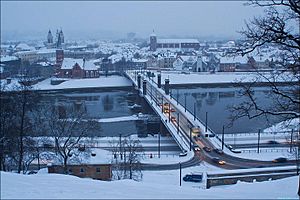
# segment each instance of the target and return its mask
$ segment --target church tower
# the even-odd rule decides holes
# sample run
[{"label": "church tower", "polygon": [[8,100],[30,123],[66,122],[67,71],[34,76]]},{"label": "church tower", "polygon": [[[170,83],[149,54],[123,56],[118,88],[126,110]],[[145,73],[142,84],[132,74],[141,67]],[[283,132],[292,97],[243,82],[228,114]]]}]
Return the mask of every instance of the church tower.
[{"label": "church tower", "polygon": [[53,42],[53,37],[50,29],[48,32],[47,38],[47,42],[48,44],[52,44]]},{"label": "church tower", "polygon": [[61,28],[59,35],[60,35],[61,43],[64,43],[64,35],[62,30]]},{"label": "church tower", "polygon": [[154,29],[153,32],[150,36],[150,51],[156,51],[157,45],[157,38],[155,32],[154,34]]}]

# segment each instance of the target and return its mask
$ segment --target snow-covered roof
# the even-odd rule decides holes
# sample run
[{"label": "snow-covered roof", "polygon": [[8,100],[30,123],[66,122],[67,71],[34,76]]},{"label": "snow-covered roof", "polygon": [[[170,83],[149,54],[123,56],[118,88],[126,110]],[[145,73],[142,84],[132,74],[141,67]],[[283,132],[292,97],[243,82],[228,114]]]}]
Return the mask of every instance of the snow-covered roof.
[{"label": "snow-covered roof", "polygon": [[196,39],[159,39],[158,38],[157,43],[198,43],[200,42]]},{"label": "snow-covered roof", "polygon": [[35,50],[35,48],[34,47],[30,47],[30,46],[24,43],[22,43],[18,44],[15,48],[17,49],[24,50]]},{"label": "snow-covered roof", "polygon": [[187,62],[196,62],[197,60],[197,56],[186,56],[184,55],[179,57],[182,61]]},{"label": "snow-covered roof", "polygon": [[132,62],[147,62],[149,60],[145,59],[136,59],[134,58],[133,57]]},{"label": "snow-covered roof", "polygon": [[36,52],[39,54],[43,54],[52,53],[56,53],[56,49],[41,49]]},{"label": "snow-covered roof", "polygon": [[64,58],[61,68],[62,69],[72,69],[73,67],[76,63],[82,68],[86,70],[96,70],[99,68],[92,62],[94,61],[90,61],[86,60],[84,64],[84,62],[83,59],[76,59],[68,58]]},{"label": "snow-covered roof", "polygon": [[19,59],[15,56],[1,56],[0,60],[1,62],[5,62],[17,60]]},{"label": "snow-covered roof", "polygon": [[220,59],[220,63],[228,64],[229,63],[247,63],[248,61],[248,57],[246,56],[237,56],[233,57],[219,57]]}]

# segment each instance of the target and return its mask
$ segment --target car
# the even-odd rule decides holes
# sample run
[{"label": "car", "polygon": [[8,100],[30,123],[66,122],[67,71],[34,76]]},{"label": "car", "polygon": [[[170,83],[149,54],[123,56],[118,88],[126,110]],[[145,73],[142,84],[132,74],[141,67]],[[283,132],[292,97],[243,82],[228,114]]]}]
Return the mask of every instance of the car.
[{"label": "car", "polygon": [[227,163],[223,160],[220,160],[218,163],[221,165],[223,165]]},{"label": "car", "polygon": [[282,163],[287,162],[287,158],[282,157],[278,157],[280,158],[277,158],[271,161],[274,163]]},{"label": "car", "polygon": [[240,150],[232,149],[230,150],[234,153],[242,153]]},{"label": "car", "polygon": [[184,151],[179,154],[179,157],[182,157],[187,156],[187,151],[184,150]]},{"label": "car", "polygon": [[219,154],[223,154],[223,151],[220,149],[214,149],[215,152]]},{"label": "car", "polygon": [[267,142],[269,143],[267,144],[279,144],[279,142],[273,140],[271,140]]},{"label": "car", "polygon": [[212,160],[212,161],[221,165],[223,165],[227,163],[223,160],[219,160],[221,159],[217,157],[213,157]]},{"label": "car", "polygon": [[194,150],[196,151],[200,151],[200,147],[196,144],[194,146]]},{"label": "car", "polygon": [[211,152],[212,149],[209,147],[205,146],[204,148],[203,146],[203,150],[207,152]]},{"label": "car", "polygon": [[220,160],[221,159],[217,157],[213,157],[212,160],[213,162],[218,163]]},{"label": "car", "polygon": [[202,174],[188,174],[184,176],[183,179],[184,181],[197,182],[201,182],[202,180],[202,176],[203,178]]},{"label": "car", "polygon": [[30,171],[27,173],[28,175],[37,174],[37,171],[31,170],[33,171]]}]

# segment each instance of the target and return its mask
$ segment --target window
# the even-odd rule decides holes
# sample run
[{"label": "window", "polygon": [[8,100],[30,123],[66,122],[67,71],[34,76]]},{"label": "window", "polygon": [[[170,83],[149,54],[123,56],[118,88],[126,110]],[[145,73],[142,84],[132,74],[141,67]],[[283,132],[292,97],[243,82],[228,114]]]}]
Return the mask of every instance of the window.
[{"label": "window", "polygon": [[80,172],[83,173],[85,172],[84,168],[80,168]]},{"label": "window", "polygon": [[100,173],[100,167],[97,167],[96,170],[97,173]]}]

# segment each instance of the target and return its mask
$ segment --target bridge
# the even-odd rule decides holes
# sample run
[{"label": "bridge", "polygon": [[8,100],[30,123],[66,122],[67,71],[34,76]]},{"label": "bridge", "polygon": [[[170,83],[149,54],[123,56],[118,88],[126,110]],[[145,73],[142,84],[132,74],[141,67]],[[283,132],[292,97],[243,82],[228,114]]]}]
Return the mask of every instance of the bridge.
[{"label": "bridge", "polygon": [[132,81],[133,84],[140,93],[153,109],[160,117],[162,122],[169,131],[180,148],[183,153],[189,152],[195,154],[193,155],[213,165],[227,169],[239,169],[256,168],[280,166],[295,165],[297,161],[293,160],[289,160],[283,163],[278,162],[254,160],[237,157],[229,145],[225,144],[224,139],[224,134],[220,137],[216,134],[204,123],[193,113],[188,110],[170,95],[169,80],[165,79],[164,89],[162,89],[161,77],[159,73],[157,76],[157,81],[154,81],[153,75],[149,74],[141,73],[137,71],[129,70],[125,72],[125,76]]}]

